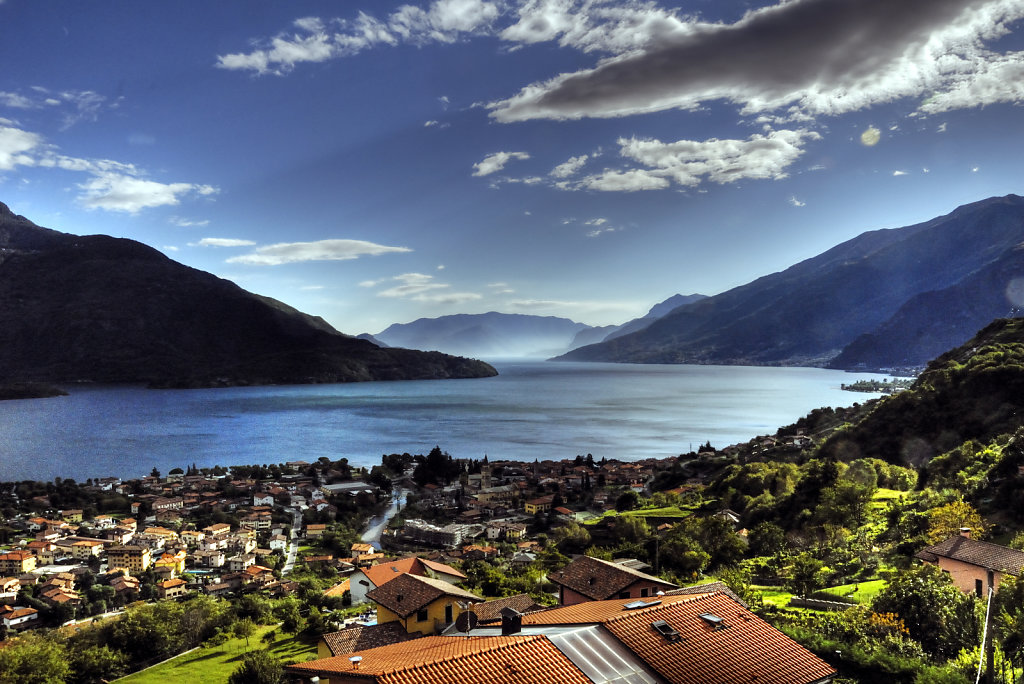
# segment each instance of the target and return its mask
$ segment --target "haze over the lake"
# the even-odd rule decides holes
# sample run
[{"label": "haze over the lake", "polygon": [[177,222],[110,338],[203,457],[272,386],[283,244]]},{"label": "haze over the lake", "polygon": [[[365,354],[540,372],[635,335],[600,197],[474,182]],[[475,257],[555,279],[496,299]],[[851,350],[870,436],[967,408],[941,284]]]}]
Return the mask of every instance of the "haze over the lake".
[{"label": "haze over the lake", "polygon": [[0,199],[41,225],[76,234],[102,233],[141,240],[179,260],[324,318],[345,333],[373,332],[423,316],[496,311],[564,316],[593,325],[622,323],[676,292],[715,294],[814,255],[867,229],[905,225],[943,214],[966,202],[1021,191],[1024,0],[850,0],[627,2],[592,0],[265,2],[0,1]]}]

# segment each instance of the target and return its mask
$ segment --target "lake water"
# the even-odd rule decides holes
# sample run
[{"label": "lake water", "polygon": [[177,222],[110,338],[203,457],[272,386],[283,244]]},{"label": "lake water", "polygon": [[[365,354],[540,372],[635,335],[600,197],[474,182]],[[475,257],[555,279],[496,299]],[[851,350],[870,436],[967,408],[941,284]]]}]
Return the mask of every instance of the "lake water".
[{"label": "lake water", "polygon": [[718,448],[772,432],[818,407],[850,405],[873,396],[842,391],[839,384],[876,376],[807,368],[511,362],[496,362],[500,375],[489,379],[366,383],[193,390],[151,390],[129,386],[73,386],[66,398],[0,402],[0,481],[110,476],[135,477],[176,467],[266,463],[346,457],[355,465],[377,465],[383,453],[427,453],[435,444],[459,458],[563,459],[580,454],[627,460],[678,455],[709,441]]}]

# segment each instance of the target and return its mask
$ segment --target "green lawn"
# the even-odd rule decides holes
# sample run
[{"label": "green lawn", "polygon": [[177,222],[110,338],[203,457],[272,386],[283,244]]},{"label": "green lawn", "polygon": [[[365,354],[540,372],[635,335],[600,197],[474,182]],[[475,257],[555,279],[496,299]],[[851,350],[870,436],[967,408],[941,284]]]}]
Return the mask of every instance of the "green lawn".
[{"label": "green lawn", "polygon": [[869,604],[874,598],[887,585],[885,580],[878,579],[831,587],[827,591],[834,594],[847,597],[856,601],[860,604]]},{"label": "green lawn", "polygon": [[[246,650],[267,650],[285,664],[312,659],[316,654],[316,644],[290,635],[283,635],[278,627],[260,626],[249,639],[247,648],[245,639],[232,638],[223,644],[213,647],[203,647],[146,670],[118,680],[125,684],[163,684],[167,682],[201,682],[205,684],[223,684],[240,664]],[[276,640],[271,644],[263,644],[262,639],[263,635],[273,630],[278,630]]]},{"label": "green lawn", "polygon": [[793,594],[778,587],[754,586],[753,588],[761,593],[765,604],[773,605],[779,608],[788,608],[790,599],[793,597]]}]

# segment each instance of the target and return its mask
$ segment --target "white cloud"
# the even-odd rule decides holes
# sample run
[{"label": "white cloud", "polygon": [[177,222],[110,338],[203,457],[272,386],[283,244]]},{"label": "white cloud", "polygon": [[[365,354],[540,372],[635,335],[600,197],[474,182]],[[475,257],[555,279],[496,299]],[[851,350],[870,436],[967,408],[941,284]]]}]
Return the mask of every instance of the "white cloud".
[{"label": "white cloud", "polygon": [[173,216],[168,219],[170,224],[180,227],[204,227],[210,224],[210,220],[196,220],[184,218],[184,217]]},{"label": "white cloud", "polygon": [[195,243],[189,243],[190,246],[209,247],[237,247],[252,246],[256,244],[255,242],[243,239],[219,238],[204,238]]},{"label": "white cloud", "polygon": [[142,178],[143,172],[132,164],[103,159],[87,159],[58,154],[54,146],[46,144],[42,136],[16,127],[8,119],[0,119],[0,171],[11,170],[18,166],[32,167],[90,174],[89,179],[76,185],[81,191],[76,198],[85,208],[134,213],[146,208],[179,204],[182,196],[191,195],[210,196],[220,191],[212,185],[185,183],[163,183]]},{"label": "white cloud", "polygon": [[227,263],[239,263],[251,265],[277,265],[313,261],[353,260],[363,256],[373,256],[389,253],[412,252],[410,248],[385,246],[361,240],[339,239],[328,239],[311,242],[282,243],[261,247],[249,254],[228,258]]},{"label": "white cloud", "polygon": [[17,93],[8,92],[4,91],[0,91],[0,106],[19,109],[32,109],[38,106],[32,99]]},{"label": "white cloud", "polygon": [[788,201],[792,206],[797,207],[802,207],[806,206],[806,202],[799,200],[794,196],[791,196]]},{"label": "white cloud", "polygon": [[34,157],[28,154],[38,148],[43,142],[42,137],[34,133],[15,127],[12,122],[5,119],[0,119],[0,171],[8,171],[13,169],[17,166],[33,165]]},{"label": "white cloud", "polygon": [[419,273],[407,273],[388,279],[373,281],[364,281],[361,285],[368,287],[374,287],[389,282],[398,284],[378,292],[377,296],[381,297],[405,299],[419,302],[447,304],[458,304],[481,299],[481,295],[467,292],[454,292],[450,290],[451,285],[438,282],[430,275]]},{"label": "white cloud", "polygon": [[[566,119],[621,116],[672,109],[693,109],[709,101],[735,102],[745,114],[786,110],[791,117],[849,112],[906,97],[921,97],[937,93],[922,110],[931,112],[995,101],[1020,101],[1022,94],[1018,73],[1023,60],[1019,54],[999,56],[987,52],[983,45],[1008,32],[1008,24],[1024,16],[1024,4],[1019,0],[868,0],[793,0],[751,11],[735,24],[680,23],[666,17],[654,22],[661,30],[639,30],[642,44],[628,51],[602,47],[615,55],[582,72],[566,73],[526,87],[512,97],[489,104],[495,120],[506,122],[539,118]],[[559,31],[554,22],[560,2],[537,3],[535,38],[552,39]]]},{"label": "white cloud", "polygon": [[303,63],[314,63],[350,56],[379,45],[396,45],[400,43],[423,44],[431,42],[452,43],[462,36],[483,31],[499,16],[497,3],[480,0],[436,0],[426,9],[405,4],[382,20],[361,11],[355,19],[335,19],[323,20],[317,17],[304,17],[293,22],[293,30],[281,33],[267,40],[257,41],[257,47],[249,52],[233,53],[218,56],[216,66],[223,69],[251,71],[261,74],[284,75]]},{"label": "white cloud", "polygon": [[908,172],[901,170],[895,170],[892,175],[895,177],[901,176],[908,175]]},{"label": "white cloud", "polygon": [[566,178],[572,176],[584,166],[589,158],[589,155],[585,155],[575,156],[560,164],[551,171],[549,175],[556,178]]},{"label": "white cloud", "polygon": [[487,156],[480,162],[474,164],[474,171],[472,175],[477,177],[486,176],[502,170],[507,163],[512,159],[523,160],[530,159],[530,154],[523,152],[497,152]]},{"label": "white cloud", "polygon": [[77,198],[80,203],[88,209],[100,209],[125,212],[134,214],[143,209],[161,206],[171,206],[179,204],[182,196],[191,194],[206,195],[216,194],[217,189],[212,186],[187,183],[162,183],[116,172],[98,172],[90,179],[77,185],[83,191]]}]

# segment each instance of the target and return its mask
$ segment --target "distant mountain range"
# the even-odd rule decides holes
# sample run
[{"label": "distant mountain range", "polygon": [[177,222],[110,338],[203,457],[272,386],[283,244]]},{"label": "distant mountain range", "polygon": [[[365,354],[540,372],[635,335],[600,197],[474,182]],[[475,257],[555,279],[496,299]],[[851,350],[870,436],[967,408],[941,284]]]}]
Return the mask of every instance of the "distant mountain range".
[{"label": "distant mountain range", "polygon": [[138,242],[99,235],[80,237],[42,228],[0,203],[0,382],[29,381],[54,382],[143,382],[158,386],[195,386],[485,377],[497,372],[481,361],[402,349],[383,349],[367,341],[342,334],[321,319],[300,312],[280,302],[245,291],[233,283],[183,265]]},{"label": "distant mountain range", "polygon": [[406,324],[395,324],[375,335],[365,334],[358,336],[384,346],[442,351],[446,353],[497,358],[506,357],[547,358],[581,346],[602,341],[643,328],[661,316],[678,307],[703,299],[704,295],[695,294],[687,296],[677,294],[654,306],[644,317],[631,320],[625,324],[596,327],[557,317],[491,312],[480,314],[461,314],[432,318],[422,318]]},{"label": "distant mountain range", "polygon": [[558,358],[568,360],[660,363],[690,363],[827,366],[848,369],[920,366],[942,351],[960,344],[995,318],[1016,315],[1024,298],[1024,197],[1009,195],[965,205],[947,215],[905,228],[870,231],[790,268],[720,294],[678,307],[639,330],[570,351]]}]

